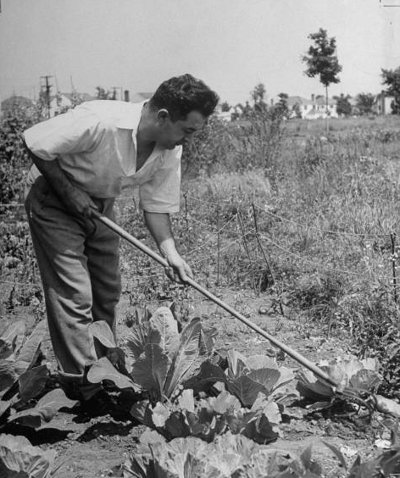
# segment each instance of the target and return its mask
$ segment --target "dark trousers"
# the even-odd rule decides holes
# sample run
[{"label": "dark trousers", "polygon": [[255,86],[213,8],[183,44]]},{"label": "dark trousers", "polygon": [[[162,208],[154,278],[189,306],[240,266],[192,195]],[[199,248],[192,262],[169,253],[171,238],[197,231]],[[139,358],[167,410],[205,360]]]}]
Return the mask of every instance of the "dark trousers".
[{"label": "dark trousers", "polygon": [[[25,204],[32,237],[43,285],[50,335],[61,373],[66,380],[73,379],[82,380],[85,366],[98,358],[96,352],[93,338],[88,328],[92,321],[105,320],[114,331],[116,306],[119,300],[121,289],[119,267],[119,237],[98,220],[73,217],[68,213],[62,203],[51,189],[45,179],[41,175],[32,186],[27,196]],[[113,199],[93,199],[101,213],[113,220]]]}]

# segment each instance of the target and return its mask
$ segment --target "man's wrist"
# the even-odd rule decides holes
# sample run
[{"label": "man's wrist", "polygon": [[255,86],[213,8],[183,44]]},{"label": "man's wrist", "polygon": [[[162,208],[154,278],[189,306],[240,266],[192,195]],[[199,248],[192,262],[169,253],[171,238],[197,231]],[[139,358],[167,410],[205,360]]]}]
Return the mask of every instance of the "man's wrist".
[{"label": "man's wrist", "polygon": [[160,243],[159,248],[160,251],[163,256],[163,257],[168,258],[179,255],[176,249],[175,242],[173,238],[172,237],[164,240]]}]

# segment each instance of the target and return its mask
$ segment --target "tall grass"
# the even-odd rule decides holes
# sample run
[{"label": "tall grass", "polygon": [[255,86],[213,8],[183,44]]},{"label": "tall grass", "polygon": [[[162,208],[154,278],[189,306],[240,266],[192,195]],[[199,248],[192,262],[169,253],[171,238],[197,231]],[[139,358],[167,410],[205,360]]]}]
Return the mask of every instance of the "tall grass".
[{"label": "tall grass", "polygon": [[[393,266],[398,260],[400,225],[400,117],[367,119],[332,120],[328,137],[324,121],[284,121],[278,117],[256,114],[243,121],[226,124],[212,118],[205,129],[184,151],[181,213],[173,218],[175,235],[181,251],[193,267],[197,279],[209,287],[250,288],[256,294],[267,292],[328,333],[351,335],[357,353],[364,356],[378,356],[382,363],[386,381],[384,387],[395,396],[397,392],[400,358],[399,312],[393,281]],[[143,303],[151,299],[176,299],[182,304],[190,305],[190,292],[166,280],[160,268],[122,242],[122,270],[127,293],[133,303]],[[33,273],[20,274],[34,267],[29,240],[21,237],[21,226],[15,234],[8,225],[9,234],[19,239],[15,247],[27,248],[25,252],[12,252],[4,242],[0,248],[7,253],[7,260],[0,263],[2,277],[9,281],[32,280]],[[148,241],[140,212],[131,198],[122,198],[118,203],[119,223],[139,238]],[[29,256],[29,265],[24,268],[25,258]],[[20,185],[20,169],[15,174]]]},{"label": "tall grass", "polygon": [[[364,356],[378,356],[382,362],[386,380],[384,387],[396,396],[400,361],[399,309],[393,283],[393,264],[397,264],[399,247],[397,237],[400,232],[400,165],[399,156],[400,138],[399,117],[389,117],[384,119],[340,120],[332,122],[329,136],[325,137],[324,124],[317,121],[307,126],[307,135],[301,135],[297,126],[290,123],[281,126],[277,138],[280,146],[272,149],[272,157],[265,154],[269,143],[263,134],[253,134],[248,141],[231,141],[225,155],[219,150],[220,165],[229,163],[228,173],[220,173],[185,183],[192,195],[203,201],[203,219],[214,223],[217,203],[219,213],[226,219],[242,210],[246,230],[251,231],[253,224],[250,204],[255,203],[259,212],[259,232],[280,290],[284,290],[285,302],[309,320],[316,321],[329,332],[350,332],[358,353]],[[247,248],[240,239],[220,256],[225,264],[223,268],[230,284],[246,284],[250,287],[267,271],[253,231],[246,236]],[[243,168],[243,161],[236,162],[231,158],[247,158],[249,167]],[[234,239],[234,231],[230,230],[227,235]],[[227,132],[234,131],[231,125]],[[304,123],[297,123],[303,129]],[[201,156],[196,159],[201,164]]]}]

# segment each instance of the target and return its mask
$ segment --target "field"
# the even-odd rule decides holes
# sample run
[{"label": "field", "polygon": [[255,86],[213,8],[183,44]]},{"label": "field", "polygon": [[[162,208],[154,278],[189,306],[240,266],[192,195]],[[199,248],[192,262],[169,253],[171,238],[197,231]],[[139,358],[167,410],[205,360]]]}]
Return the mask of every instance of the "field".
[{"label": "field", "polygon": [[[117,328],[118,345],[126,355],[127,368],[141,391],[126,382],[120,369],[104,372],[104,363],[98,366],[98,376],[114,383],[113,393],[121,401],[122,416],[84,417],[63,398],[48,414],[37,408],[52,387],[55,365],[46,330],[42,290],[22,205],[24,175],[29,164],[19,143],[18,132],[35,120],[20,112],[2,123],[0,138],[1,249],[0,358],[0,431],[4,437],[24,436],[41,449],[57,455],[46,457],[58,478],[97,478],[103,476],[148,476],[351,477],[393,476],[400,471],[398,464],[398,442],[391,444],[391,436],[397,437],[400,355],[398,267],[400,206],[400,118],[395,116],[330,120],[328,134],[324,121],[284,120],[278,117],[254,117],[228,124],[212,119],[204,132],[185,148],[181,212],[172,219],[179,249],[194,269],[196,280],[246,317],[335,376],[344,389],[330,390],[300,371],[300,365],[194,290],[169,282],[159,266],[124,242],[120,244],[123,285]],[[143,312],[144,306],[157,316],[156,309],[172,305],[173,313],[164,311],[162,327],[178,319],[177,341],[184,333],[198,346],[195,359],[173,387],[166,371],[163,386],[147,378],[161,375],[156,363],[178,364],[167,354],[165,341],[158,344],[165,357],[151,364],[143,341],[139,354],[128,337],[140,329],[144,337],[154,325]],[[154,248],[145,231],[134,193],[126,189],[117,202],[118,224]],[[36,345],[41,341],[41,361],[27,371],[28,336]],[[389,397],[387,413],[370,397]],[[354,400],[345,393],[349,385],[361,392]],[[31,378],[31,370],[40,368],[40,377]],[[180,349],[181,356],[189,361],[190,352]],[[361,461],[349,471],[359,454]],[[98,332],[101,342],[108,332]],[[218,457],[208,464],[210,454]],[[9,390],[16,383],[14,396]]]}]

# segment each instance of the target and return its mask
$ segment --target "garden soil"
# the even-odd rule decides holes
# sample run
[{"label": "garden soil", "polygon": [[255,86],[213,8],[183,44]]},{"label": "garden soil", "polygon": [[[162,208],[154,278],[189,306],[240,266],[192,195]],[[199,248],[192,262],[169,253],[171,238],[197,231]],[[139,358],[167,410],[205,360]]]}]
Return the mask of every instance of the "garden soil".
[{"label": "garden soil", "polygon": [[[134,454],[139,438],[145,427],[130,420],[125,416],[118,418],[107,415],[90,419],[76,412],[66,410],[61,412],[47,425],[36,431],[13,429],[13,433],[26,435],[34,445],[57,451],[58,463],[63,463],[55,474],[55,478],[96,478],[121,476],[120,466],[130,454]],[[299,454],[311,444],[314,458],[323,466],[325,477],[338,478],[346,475],[333,454],[324,444],[325,441],[339,448],[350,465],[359,453],[364,460],[382,450],[376,448],[377,439],[389,439],[388,429],[381,417],[373,417],[372,422],[357,414],[353,416],[321,413],[305,414],[305,409],[297,408],[289,422],[281,424],[281,437],[269,446],[278,450]],[[216,295],[283,342],[312,361],[346,356],[352,351],[341,331],[333,330],[330,337],[317,326],[306,322],[288,310],[284,311],[285,315],[278,314],[276,304],[266,296],[256,297],[247,291],[237,292],[217,290]],[[201,317],[205,326],[214,327],[218,330],[215,349],[222,354],[234,349],[246,355],[265,354],[276,357],[279,363],[291,368],[300,368],[298,364],[273,347],[268,341],[211,302],[198,297],[194,302],[195,315]],[[129,330],[125,320],[126,312],[129,307],[128,299],[123,297],[119,306],[117,334],[124,336]],[[29,311],[19,309],[18,316],[25,316],[27,321],[33,321]]]}]

